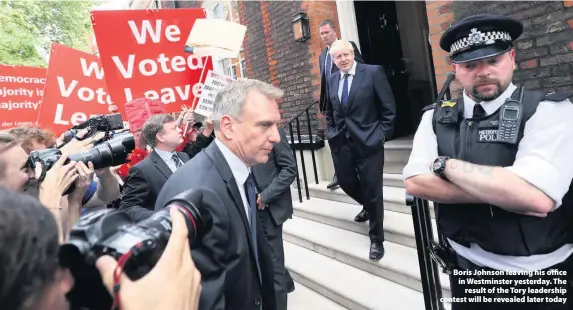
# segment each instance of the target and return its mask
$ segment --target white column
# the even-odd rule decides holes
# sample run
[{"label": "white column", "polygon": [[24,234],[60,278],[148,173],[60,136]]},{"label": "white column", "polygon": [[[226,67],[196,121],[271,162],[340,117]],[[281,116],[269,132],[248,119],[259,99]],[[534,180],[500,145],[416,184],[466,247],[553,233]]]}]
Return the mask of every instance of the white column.
[{"label": "white column", "polygon": [[346,40],[355,42],[359,49],[361,51],[360,45],[357,27],[355,10],[354,5],[354,1],[344,0],[336,0],[337,10],[339,25],[339,34],[341,38]]}]

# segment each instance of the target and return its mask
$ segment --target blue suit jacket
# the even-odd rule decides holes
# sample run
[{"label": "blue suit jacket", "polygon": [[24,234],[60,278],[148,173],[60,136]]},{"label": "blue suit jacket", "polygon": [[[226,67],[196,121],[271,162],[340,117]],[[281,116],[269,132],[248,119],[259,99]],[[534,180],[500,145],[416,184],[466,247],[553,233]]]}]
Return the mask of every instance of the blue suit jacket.
[{"label": "blue suit jacket", "polygon": [[378,66],[357,63],[356,71],[349,92],[348,103],[343,107],[338,96],[341,71],[334,73],[328,77],[325,115],[328,127],[327,136],[332,151],[337,152],[346,136],[350,137],[354,142],[360,153],[366,155],[376,153],[383,145],[384,141],[389,139],[393,133],[396,111],[396,107],[392,91],[382,68]]}]

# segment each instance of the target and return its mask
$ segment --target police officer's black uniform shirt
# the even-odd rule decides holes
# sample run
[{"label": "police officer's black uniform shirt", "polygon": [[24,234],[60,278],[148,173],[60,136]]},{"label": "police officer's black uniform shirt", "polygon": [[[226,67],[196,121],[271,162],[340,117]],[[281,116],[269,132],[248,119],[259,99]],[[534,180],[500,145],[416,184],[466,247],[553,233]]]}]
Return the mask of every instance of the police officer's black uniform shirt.
[{"label": "police officer's black uniform shirt", "polygon": [[[573,177],[573,104],[567,100],[560,102],[552,102],[542,101],[539,105],[537,110],[525,125],[523,138],[519,144],[515,162],[512,166],[505,168],[512,172],[541,190],[555,201],[555,208],[560,207],[563,196],[567,193]],[[468,248],[449,240],[452,247],[458,254],[478,265],[485,266],[498,270],[539,270],[547,268],[562,262],[573,253],[573,245],[568,244],[551,253],[526,257],[517,257],[500,255],[485,251],[474,243]],[[432,126],[432,119],[434,110],[429,110],[423,116],[422,120],[413,140],[413,149],[409,160],[403,171],[403,179],[422,174],[431,174],[430,166],[438,155],[437,142]],[[511,83],[506,91],[495,100],[481,103],[487,115],[494,113],[515,90],[516,86]],[[464,118],[471,118],[476,103],[464,93]]]}]

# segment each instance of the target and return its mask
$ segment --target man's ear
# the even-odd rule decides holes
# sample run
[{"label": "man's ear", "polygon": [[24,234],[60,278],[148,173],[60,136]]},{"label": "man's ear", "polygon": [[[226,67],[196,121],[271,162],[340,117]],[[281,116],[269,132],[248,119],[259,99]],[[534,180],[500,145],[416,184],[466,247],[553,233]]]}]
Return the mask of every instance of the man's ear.
[{"label": "man's ear", "polygon": [[60,290],[65,294],[66,294],[71,291],[73,287],[75,282],[73,277],[69,269],[59,268],[56,273],[56,282]]},{"label": "man's ear", "polygon": [[223,135],[226,139],[227,140],[231,140],[234,134],[235,128],[234,123],[235,125],[235,122],[233,118],[227,115],[223,115],[220,120],[219,125],[220,123],[220,129],[219,129]]}]

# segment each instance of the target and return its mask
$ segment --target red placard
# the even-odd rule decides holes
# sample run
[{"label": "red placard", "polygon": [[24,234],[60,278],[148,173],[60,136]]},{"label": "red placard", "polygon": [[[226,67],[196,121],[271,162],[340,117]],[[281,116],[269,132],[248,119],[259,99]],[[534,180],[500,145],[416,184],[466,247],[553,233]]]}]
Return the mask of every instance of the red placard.
[{"label": "red placard", "polygon": [[97,56],[92,55],[66,46],[54,43],[52,44],[44,94],[42,101],[42,106],[38,118],[38,124],[45,128],[51,129],[54,133],[59,134],[72,127],[83,122],[96,115],[108,114],[108,106],[113,103],[110,96],[107,92],[107,87],[102,66]]},{"label": "red placard", "polygon": [[122,112],[124,111],[124,104],[138,98],[143,97],[163,101],[166,112],[178,112],[182,104],[194,107],[199,97],[203,82],[212,66],[211,57],[197,57],[184,52],[185,42],[196,20],[205,17],[203,9],[162,9],[153,10],[92,11],[93,26],[102,63],[106,73],[106,78],[112,97],[117,101]]},{"label": "red placard", "polygon": [[44,89],[45,79],[47,70],[45,68],[3,65],[0,64],[0,131],[14,127],[30,125],[34,125],[36,121]]}]

